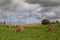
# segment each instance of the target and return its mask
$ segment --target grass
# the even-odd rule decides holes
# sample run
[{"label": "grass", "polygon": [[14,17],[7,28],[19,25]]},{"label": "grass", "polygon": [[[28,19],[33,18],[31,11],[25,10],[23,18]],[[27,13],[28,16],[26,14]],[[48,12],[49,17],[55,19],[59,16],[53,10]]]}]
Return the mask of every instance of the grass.
[{"label": "grass", "polygon": [[48,32],[48,29],[49,25],[47,25],[36,27],[27,27],[29,26],[25,27],[24,28],[24,32],[14,32],[15,27],[14,29],[14,27],[8,28],[3,25],[0,25],[0,40],[60,40],[60,24],[57,24],[55,25],[57,30],[55,31],[57,32]]}]

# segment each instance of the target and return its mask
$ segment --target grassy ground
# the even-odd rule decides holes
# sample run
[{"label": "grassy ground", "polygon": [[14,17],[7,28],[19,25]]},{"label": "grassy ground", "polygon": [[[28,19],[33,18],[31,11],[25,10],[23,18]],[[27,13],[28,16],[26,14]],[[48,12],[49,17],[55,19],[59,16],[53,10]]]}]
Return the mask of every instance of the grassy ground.
[{"label": "grassy ground", "polygon": [[24,27],[24,32],[20,33],[21,32],[14,32],[14,27],[8,28],[3,25],[0,25],[0,40],[60,40],[60,24],[57,24],[53,26],[56,26],[56,31],[54,32],[50,32],[49,33],[48,28],[50,25],[41,26],[37,27]]}]

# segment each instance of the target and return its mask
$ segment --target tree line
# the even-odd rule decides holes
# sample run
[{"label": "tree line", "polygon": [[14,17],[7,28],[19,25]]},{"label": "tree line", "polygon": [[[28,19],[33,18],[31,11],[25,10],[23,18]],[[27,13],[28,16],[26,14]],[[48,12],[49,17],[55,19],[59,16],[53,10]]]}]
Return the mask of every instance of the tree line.
[{"label": "tree line", "polygon": [[60,23],[57,19],[55,22],[53,21],[51,22],[47,19],[43,19],[41,23],[44,25],[51,24],[53,24]]}]

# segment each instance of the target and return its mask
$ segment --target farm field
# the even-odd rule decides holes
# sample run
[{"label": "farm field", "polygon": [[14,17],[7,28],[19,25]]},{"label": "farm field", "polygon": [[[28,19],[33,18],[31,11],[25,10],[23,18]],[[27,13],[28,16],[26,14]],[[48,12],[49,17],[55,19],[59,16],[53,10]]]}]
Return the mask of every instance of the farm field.
[{"label": "farm field", "polygon": [[0,40],[60,40],[60,24],[54,24],[55,27],[56,25],[56,31],[54,32],[50,32],[49,33],[48,28],[50,25],[44,25],[35,27],[31,26],[33,27],[27,27],[29,26],[24,27],[24,31],[22,32],[17,32],[13,31],[15,30],[15,27],[12,26],[11,28],[7,28],[6,26],[2,25],[0,25]]}]

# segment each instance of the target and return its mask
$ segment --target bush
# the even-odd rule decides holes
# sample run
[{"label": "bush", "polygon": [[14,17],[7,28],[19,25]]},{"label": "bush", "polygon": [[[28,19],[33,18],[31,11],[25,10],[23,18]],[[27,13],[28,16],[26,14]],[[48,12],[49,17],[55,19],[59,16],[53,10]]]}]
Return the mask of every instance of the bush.
[{"label": "bush", "polygon": [[52,23],[47,19],[43,19],[45,20],[42,20],[42,24],[44,25]]}]

